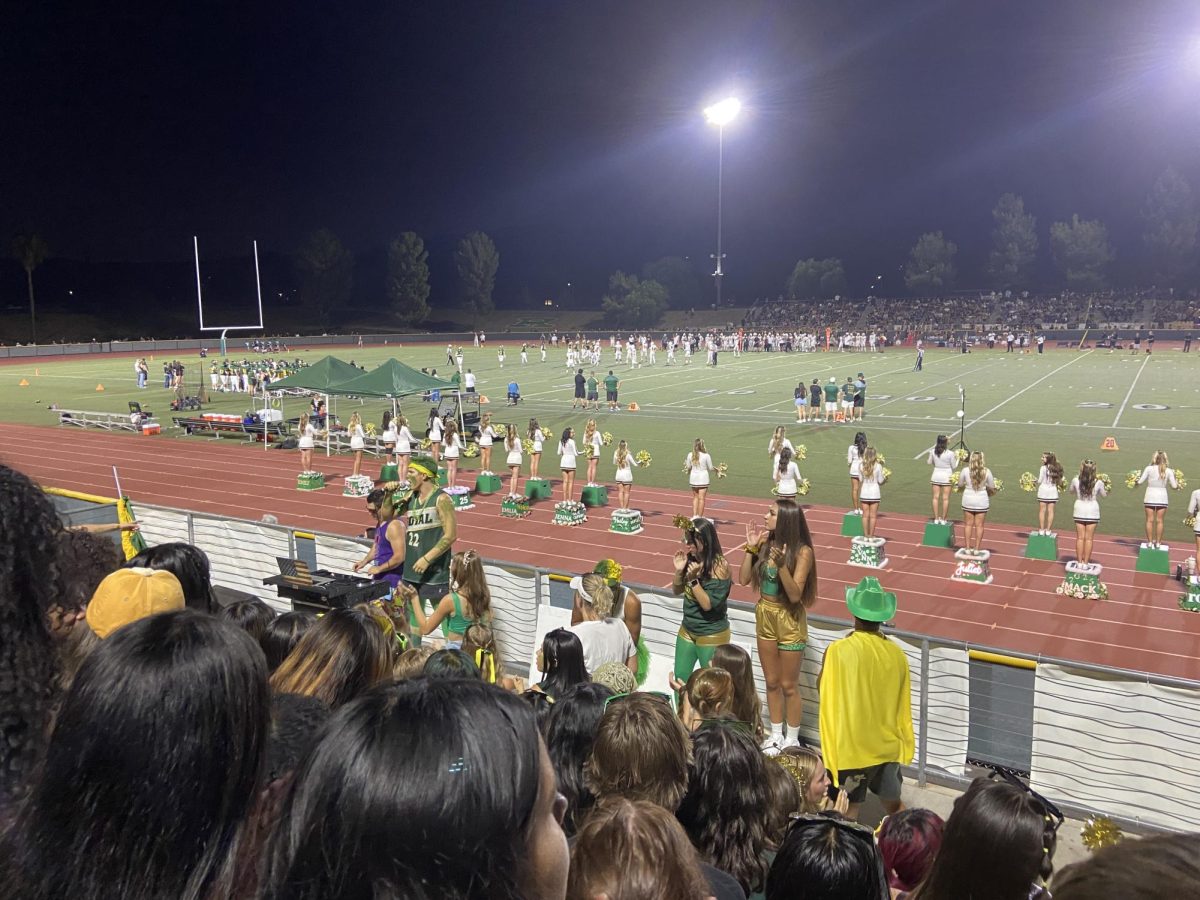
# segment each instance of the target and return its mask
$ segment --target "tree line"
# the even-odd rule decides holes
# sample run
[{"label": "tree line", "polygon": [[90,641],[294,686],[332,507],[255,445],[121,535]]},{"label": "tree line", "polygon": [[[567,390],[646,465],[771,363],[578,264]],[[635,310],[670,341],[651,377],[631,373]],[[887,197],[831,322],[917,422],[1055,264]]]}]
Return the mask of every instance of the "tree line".
[{"label": "tree line", "polygon": [[[1187,180],[1176,170],[1168,167],[1153,184],[1142,209],[1144,261],[1148,275],[1159,287],[1182,288],[1195,286],[1199,274],[1197,254],[1200,213]],[[987,286],[997,290],[1024,290],[1035,286],[1040,244],[1036,218],[1026,210],[1023,198],[1011,192],[1001,196],[991,212],[993,226],[986,270]],[[1050,255],[1059,276],[1058,286],[1079,291],[1096,291],[1108,286],[1108,268],[1117,256],[1103,221],[1073,215],[1069,221],[1052,222],[1047,233]],[[918,296],[952,291],[956,285],[958,245],[939,230],[922,234],[911,249],[903,272],[906,290]],[[794,300],[832,297],[846,292],[846,275],[840,258],[809,258],[797,262],[785,284],[785,295]]]}]

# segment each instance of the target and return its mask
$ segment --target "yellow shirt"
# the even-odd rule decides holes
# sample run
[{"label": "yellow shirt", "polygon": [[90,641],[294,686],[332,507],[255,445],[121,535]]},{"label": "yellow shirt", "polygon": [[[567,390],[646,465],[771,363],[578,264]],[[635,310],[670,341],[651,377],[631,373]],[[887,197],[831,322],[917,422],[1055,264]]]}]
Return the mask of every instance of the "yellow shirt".
[{"label": "yellow shirt", "polygon": [[830,644],[826,651],[819,686],[819,720],[821,747],[825,764],[836,786],[838,770],[859,769],[890,762],[909,763],[913,758],[915,747],[910,700],[910,675],[907,657],[900,647],[879,633],[857,631]]}]

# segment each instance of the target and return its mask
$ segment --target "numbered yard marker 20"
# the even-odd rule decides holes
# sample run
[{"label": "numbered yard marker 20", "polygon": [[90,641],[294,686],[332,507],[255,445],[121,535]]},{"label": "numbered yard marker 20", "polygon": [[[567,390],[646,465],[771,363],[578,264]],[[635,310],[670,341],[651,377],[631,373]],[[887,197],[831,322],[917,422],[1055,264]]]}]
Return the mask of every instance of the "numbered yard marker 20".
[{"label": "numbered yard marker 20", "polygon": [[198,246],[198,236],[194,236],[194,247],[199,323],[199,327],[202,332],[220,332],[220,350],[222,357],[227,356],[226,333],[231,330],[264,330],[263,310],[259,261],[256,240],[252,242],[254,262],[258,315],[257,324],[220,325],[206,325],[203,306],[202,284]]}]

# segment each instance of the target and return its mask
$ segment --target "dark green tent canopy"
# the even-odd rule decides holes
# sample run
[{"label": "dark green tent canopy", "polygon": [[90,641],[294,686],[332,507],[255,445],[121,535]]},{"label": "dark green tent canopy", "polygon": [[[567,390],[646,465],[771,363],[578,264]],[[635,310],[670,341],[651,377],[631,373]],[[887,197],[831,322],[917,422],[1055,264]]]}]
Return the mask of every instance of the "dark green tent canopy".
[{"label": "dark green tent canopy", "polygon": [[358,368],[331,356],[327,356],[313,364],[271,384],[269,390],[283,390],[287,389],[308,391],[319,393],[330,393],[332,386],[365,374]]},{"label": "dark green tent canopy", "polygon": [[457,388],[452,382],[426,374],[393,358],[369,372],[358,372],[357,376],[330,386],[325,392],[336,395],[353,395],[363,397],[379,397],[396,398],[433,390],[452,391]]}]

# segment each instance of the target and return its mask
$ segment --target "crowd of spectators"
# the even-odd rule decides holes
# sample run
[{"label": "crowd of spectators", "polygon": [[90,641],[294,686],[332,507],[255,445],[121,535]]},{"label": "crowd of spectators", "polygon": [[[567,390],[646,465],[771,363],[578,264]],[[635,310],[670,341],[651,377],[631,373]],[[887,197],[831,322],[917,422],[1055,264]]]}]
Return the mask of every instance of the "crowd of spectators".
[{"label": "crowd of spectators", "polygon": [[[402,647],[406,617],[374,604],[327,612],[282,614],[253,597],[221,606],[203,552],[187,544],[162,545],[126,562],[108,536],[65,530],[47,496],[24,475],[0,465],[0,805],[0,882],[12,900],[386,900],[448,898],[455,900],[691,900],[757,897],[947,900],[1048,898],[1047,882],[1059,899],[1195,896],[1200,880],[1200,840],[1190,835],[1131,841],[1053,874],[1060,813],[1015,776],[977,779],[957,801],[948,820],[902,805],[870,771],[864,785],[887,800],[888,815],[875,832],[853,820],[859,797],[834,787],[818,752],[798,745],[770,758],[761,750],[762,714],[745,652],[732,645],[689,680],[681,698],[636,689],[632,666],[613,658],[589,673],[583,644],[571,628],[549,633],[540,655],[541,683],[528,687],[477,661],[499,651],[469,628],[460,647]],[[826,660],[820,688],[839,696],[822,715],[822,740],[849,765],[864,764],[865,747],[911,756],[907,672],[900,649],[880,630],[870,607],[848,602],[857,627]]]}]

